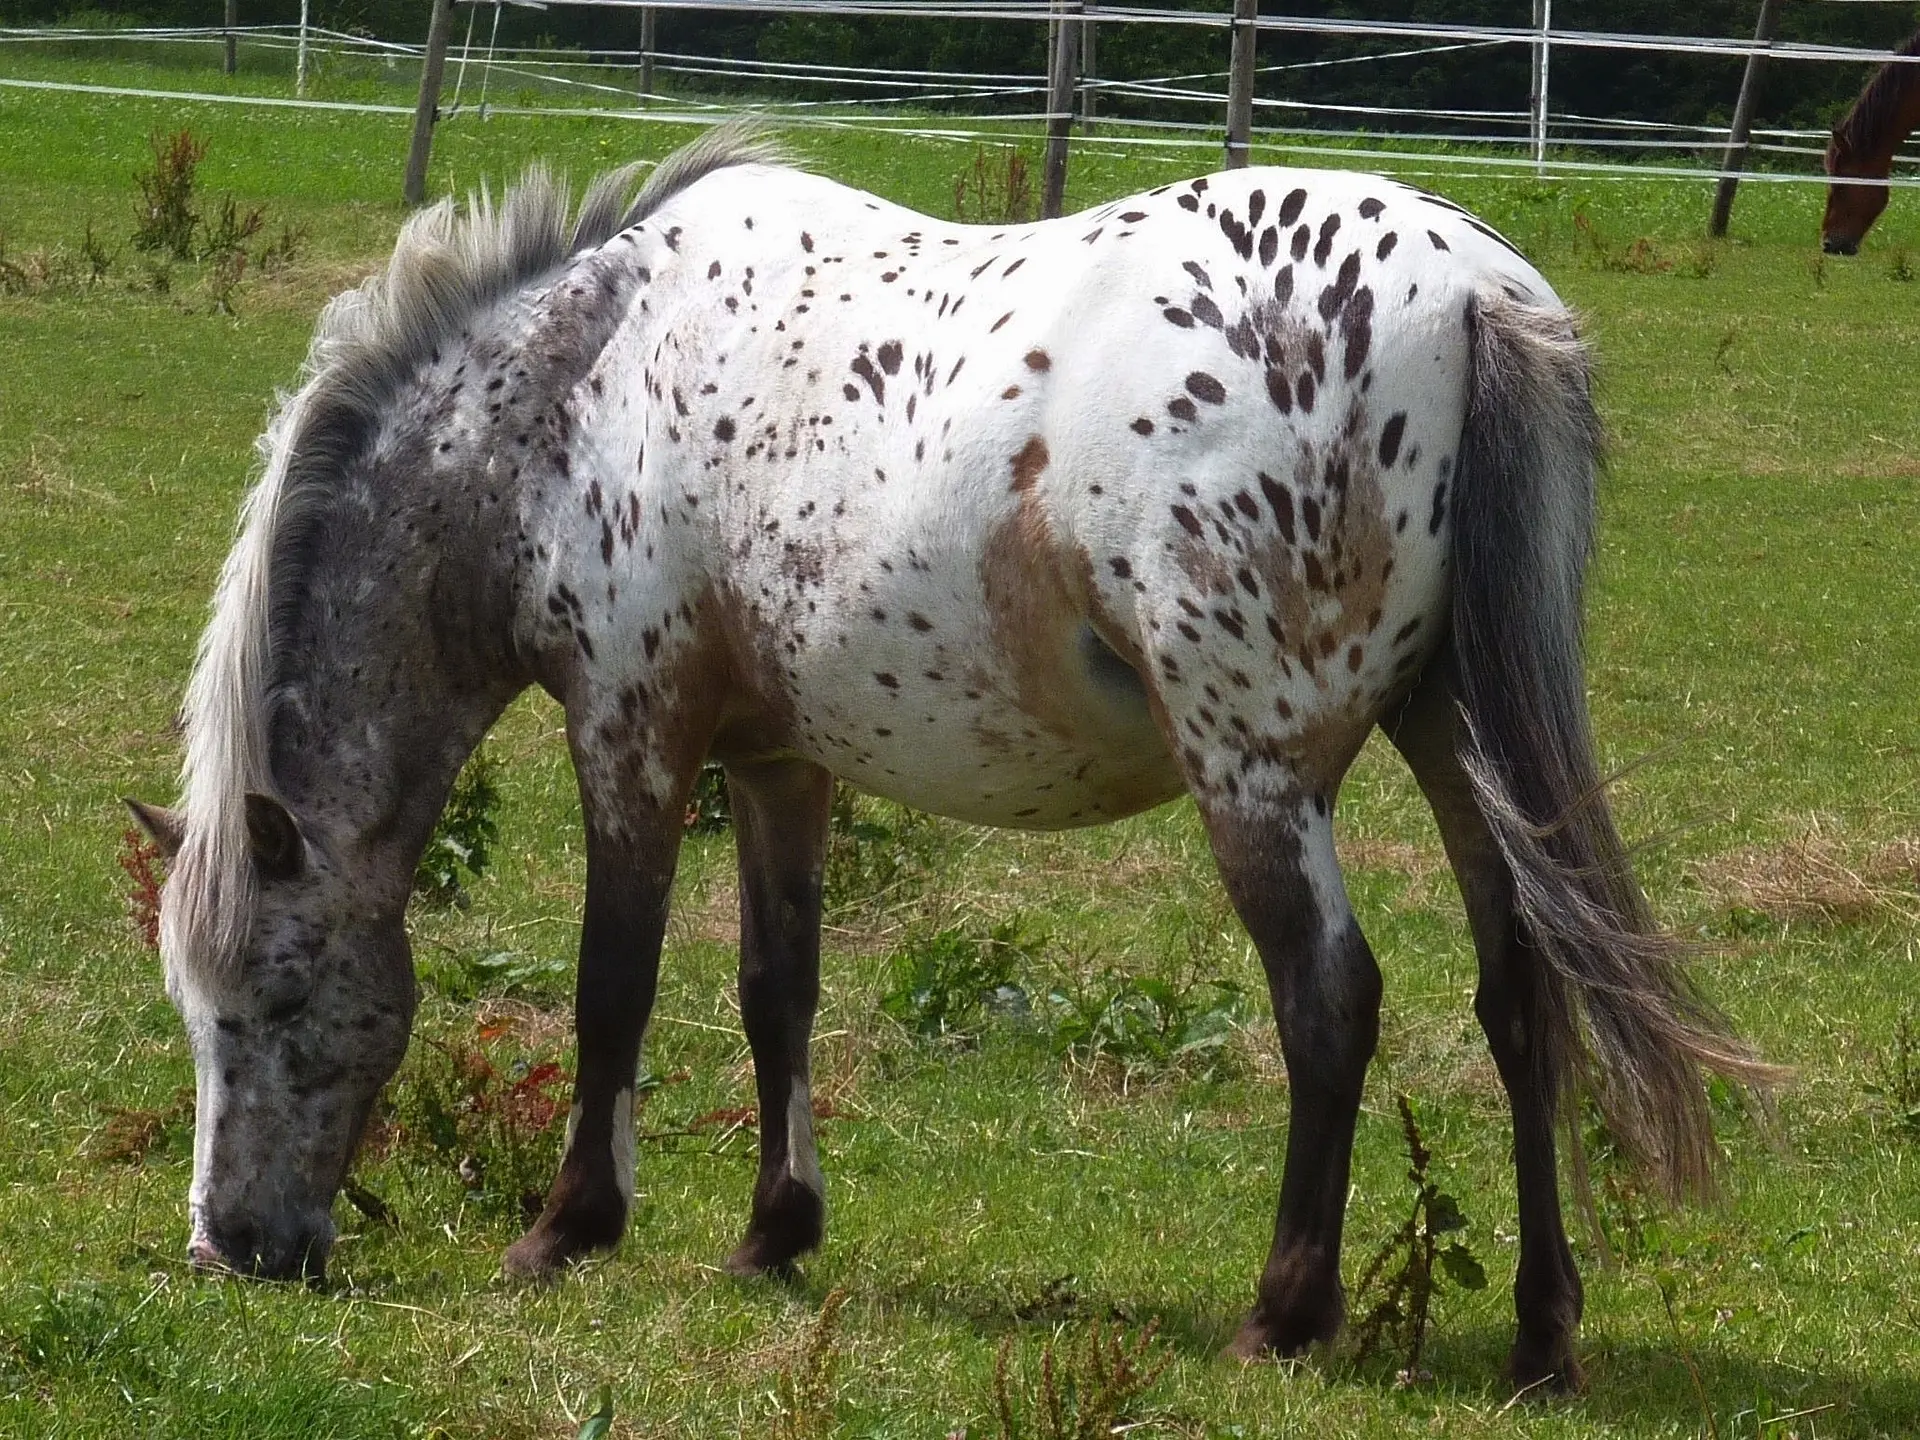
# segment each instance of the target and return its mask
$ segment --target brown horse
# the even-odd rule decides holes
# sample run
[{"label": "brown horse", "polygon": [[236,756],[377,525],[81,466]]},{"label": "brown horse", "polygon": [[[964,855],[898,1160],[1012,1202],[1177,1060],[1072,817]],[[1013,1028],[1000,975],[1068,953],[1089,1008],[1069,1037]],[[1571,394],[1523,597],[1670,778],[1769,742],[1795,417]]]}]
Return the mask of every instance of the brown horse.
[{"label": "brown horse", "polygon": [[[1825,170],[1836,181],[1829,186],[1821,233],[1823,251],[1830,254],[1856,255],[1863,237],[1888,204],[1889,188],[1885,183],[1890,174],[1895,150],[1920,123],[1920,67],[1897,59],[1880,68],[1833,132],[1825,155]],[[1920,57],[1920,32],[1913,34],[1894,52],[1901,57]]]}]

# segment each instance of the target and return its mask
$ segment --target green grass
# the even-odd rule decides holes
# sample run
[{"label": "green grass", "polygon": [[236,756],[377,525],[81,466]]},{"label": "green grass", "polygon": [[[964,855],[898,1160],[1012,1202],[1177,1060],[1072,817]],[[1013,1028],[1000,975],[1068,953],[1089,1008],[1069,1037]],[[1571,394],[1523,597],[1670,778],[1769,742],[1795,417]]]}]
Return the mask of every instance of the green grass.
[{"label": "green grass", "polygon": [[[642,1113],[639,1213],[620,1252],[543,1291],[506,1285],[497,1259],[519,1228],[511,1182],[548,1164],[550,1133],[468,1193],[447,1155],[413,1137],[358,1172],[400,1217],[392,1233],[339,1204],[345,1235],[325,1292],[198,1280],[182,1264],[189,1138],[173,1102],[193,1074],[183,1035],[126,917],[117,795],[166,796],[177,757],[168,731],[272,388],[292,380],[320,299],[380,258],[395,229],[405,119],[0,91],[0,227],[9,257],[57,276],[0,301],[0,1326],[0,1434],[568,1436],[610,1383],[622,1436],[764,1435],[826,1295],[848,1292],[835,1336],[838,1435],[991,1436],[996,1351],[1007,1335],[1028,1378],[1053,1332],[1102,1315],[1158,1325],[1173,1366],[1135,1412],[1167,1435],[1872,1436],[1920,1429],[1920,1142],[1889,1088],[1920,911],[1904,841],[1920,834],[1920,761],[1911,738],[1920,636],[1920,406],[1920,293],[1895,260],[1920,240],[1920,205],[1899,198],[1858,261],[1818,261],[1815,189],[1749,186],[1729,245],[1698,242],[1708,188],[1665,181],[1428,181],[1512,232],[1590,319],[1616,448],[1590,620],[1593,703],[1609,760],[1640,761],[1617,792],[1660,910],[1703,943],[1704,981],[1769,1055],[1798,1068],[1781,1102],[1778,1144],[1726,1106],[1729,1198],[1718,1210],[1652,1213],[1603,1165],[1602,1211],[1620,1254],[1609,1271],[1586,1244],[1588,1397],[1508,1407],[1496,1377],[1510,1335],[1513,1202],[1504,1111],[1468,1007],[1474,964],[1430,822],[1399,765],[1371,747],[1349,783],[1339,820],[1356,904],[1389,978],[1383,1042],[1360,1131],[1348,1227],[1351,1276],[1411,1200],[1392,1097],[1405,1089],[1421,1104],[1440,1184],[1463,1201],[1490,1288],[1440,1295],[1423,1383],[1396,1389],[1390,1362],[1237,1368],[1214,1359],[1248,1300],[1270,1227],[1288,1106],[1270,1023],[1243,1024],[1224,1073],[1121,1077],[1058,1055],[1041,1027],[990,1019],[976,1045],[918,1043],[880,1012],[893,949],[954,925],[979,934],[1017,914],[1048,942],[1017,960],[1026,989],[1094,984],[1105,971],[1262,986],[1186,804],[1090,833],[1043,839],[935,824],[905,830],[898,879],[844,885],[831,918],[817,1066],[832,1214],[828,1244],[794,1285],[734,1282],[715,1268],[746,1216],[753,1135],[689,1122],[751,1098],[731,997],[733,868],[725,836],[689,842],[647,1064],[663,1083]],[[504,797],[499,857],[465,909],[419,913],[414,948],[431,979],[397,1102],[403,1119],[485,1020],[497,1060],[569,1060],[564,998],[583,878],[577,811],[553,705],[523,701],[493,739]],[[306,228],[304,257],[214,310],[200,266],[177,266],[163,294],[124,242],[148,132],[189,123],[212,141],[201,184]],[[621,157],[661,155],[688,132],[618,120],[501,118],[446,127],[432,187],[498,182],[536,154],[576,176]],[[850,131],[801,131],[795,148],[828,173],[940,212],[971,147]],[[1092,203],[1212,161],[1085,146],[1071,195]],[[56,275],[88,224],[121,253],[101,286]],[[140,1163],[105,1157],[117,1112],[151,1111],[158,1138]],[[505,953],[521,991],[455,1002],[466,966]],[[38,60],[30,72],[97,80],[103,68]]]}]

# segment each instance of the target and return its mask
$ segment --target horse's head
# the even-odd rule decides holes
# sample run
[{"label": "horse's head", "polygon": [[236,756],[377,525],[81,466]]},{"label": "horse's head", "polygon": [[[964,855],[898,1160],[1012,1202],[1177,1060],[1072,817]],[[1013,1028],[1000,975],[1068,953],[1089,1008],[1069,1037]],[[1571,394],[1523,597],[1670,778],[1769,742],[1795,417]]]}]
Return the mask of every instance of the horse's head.
[{"label": "horse's head", "polygon": [[[387,850],[300,819],[275,798],[245,795],[245,841],[225,865],[215,838],[168,811],[136,804],[132,807],[173,867],[162,895],[163,945],[168,993],[184,1020],[196,1068],[196,1118],[188,1258],[197,1266],[272,1278],[319,1277],[333,1240],[330,1206],[348,1171],[371,1107],[405,1054],[416,993],[402,916],[412,869],[396,882]],[[216,944],[217,929],[193,919],[224,911],[236,916],[237,945]],[[239,886],[251,902],[233,909],[222,886]]]},{"label": "horse's head", "polygon": [[1825,169],[1835,182],[1829,185],[1821,232],[1822,248],[1826,254],[1856,255],[1863,237],[1888,204],[1888,188],[1881,184],[1845,183],[1849,177],[1884,180],[1890,173],[1891,159],[1860,154],[1841,128],[1834,131],[1826,151]]}]

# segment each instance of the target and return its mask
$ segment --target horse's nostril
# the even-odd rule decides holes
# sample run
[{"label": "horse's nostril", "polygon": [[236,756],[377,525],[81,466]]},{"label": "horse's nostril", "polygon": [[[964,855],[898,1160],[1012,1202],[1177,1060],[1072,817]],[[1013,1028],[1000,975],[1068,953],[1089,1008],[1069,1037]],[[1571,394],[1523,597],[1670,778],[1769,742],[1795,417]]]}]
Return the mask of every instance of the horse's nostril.
[{"label": "horse's nostril", "polygon": [[227,1272],[234,1268],[221,1251],[205,1234],[193,1236],[189,1243],[188,1250],[189,1263],[197,1270]]}]

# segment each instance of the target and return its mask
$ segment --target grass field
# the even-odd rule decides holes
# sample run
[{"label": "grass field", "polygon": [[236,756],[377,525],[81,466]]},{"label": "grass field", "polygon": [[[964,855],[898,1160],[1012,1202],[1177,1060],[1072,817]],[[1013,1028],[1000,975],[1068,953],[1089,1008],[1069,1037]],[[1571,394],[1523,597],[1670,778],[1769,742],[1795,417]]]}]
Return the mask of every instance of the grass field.
[{"label": "grass field", "polygon": [[[1343,796],[1340,834],[1356,906],[1388,976],[1384,1037],[1361,1123],[1348,1225],[1350,1283],[1413,1202],[1394,1097],[1408,1093],[1489,1286],[1438,1290],[1423,1370],[1400,1386],[1392,1353],[1240,1369],[1215,1358],[1247,1301],[1269,1234],[1288,1104],[1270,1021],[1213,981],[1261,994],[1257,965],[1220,892],[1189,804],[1061,838],[978,832],[863,801],[836,854],[816,1070],[832,1216],[827,1245],[794,1283],[732,1281],[716,1267],[744,1220],[752,1170],[751,1089],[731,995],[733,866],[724,834],[689,838],[648,1057],[638,1212],[622,1249],[546,1290],[506,1284],[497,1264],[558,1145],[539,1121],[542,1064],[570,1065],[567,998],[583,876],[576,801],[552,703],[523,700],[489,740],[501,790],[499,855],[464,907],[421,908],[413,932],[426,984],[414,1048],[358,1181],[398,1218],[389,1229],[340,1201],[341,1242],[325,1290],[202,1280],[183,1265],[192,1062],[129,916],[117,795],[167,796],[177,759],[169,727],[272,389],[292,379],[320,300],[379,260],[395,231],[404,119],[0,91],[0,658],[0,1434],[571,1436],[608,1386],[619,1436],[992,1436],[1002,1341],[1011,1393],[1034,1397],[1048,1344],[1063,1367],[1095,1321],[1156,1333],[1166,1373],[1126,1411],[1143,1436],[1895,1436],[1920,1431],[1920,1057],[1909,972],[1920,931],[1920,762],[1912,732],[1920,653],[1920,417],[1909,395],[1920,366],[1920,203],[1902,194],[1858,260],[1820,261],[1815,189],[1748,186],[1730,244],[1699,242],[1707,187],[1650,180],[1424,180],[1508,230],[1590,320],[1615,447],[1590,619],[1591,691],[1606,758],[1635,767],[1616,793],[1661,913],[1702,943],[1702,979],[1767,1055],[1796,1067],[1773,1138],[1731,1101],[1720,1108],[1729,1190],[1721,1208],[1662,1214],[1597,1150],[1595,1183],[1612,1265],[1582,1236],[1589,1395],[1512,1405],[1496,1377],[1510,1337],[1514,1217],[1505,1110],[1469,1008],[1474,961],[1431,823],[1398,762],[1370,747]],[[199,182],[302,232],[293,261],[217,296],[204,265],[157,267],[125,246],[148,133],[185,124],[212,142]],[[537,154],[577,177],[618,158],[661,155],[688,132],[626,121],[505,118],[446,127],[432,188],[500,181]],[[972,145],[806,130],[793,143],[814,166],[940,213]],[[902,965],[941,959],[1000,967],[1031,1003],[977,1014],[971,1039],[922,1039],[883,1008]],[[1089,204],[1212,162],[1089,145],[1076,160],[1071,198]],[[1066,1049],[1056,989],[1088,1010],[1142,1000],[1119,976],[1165,981],[1157,1031]],[[9,73],[100,80],[102,68],[8,57]],[[80,250],[90,226],[110,262],[94,284]]]}]

